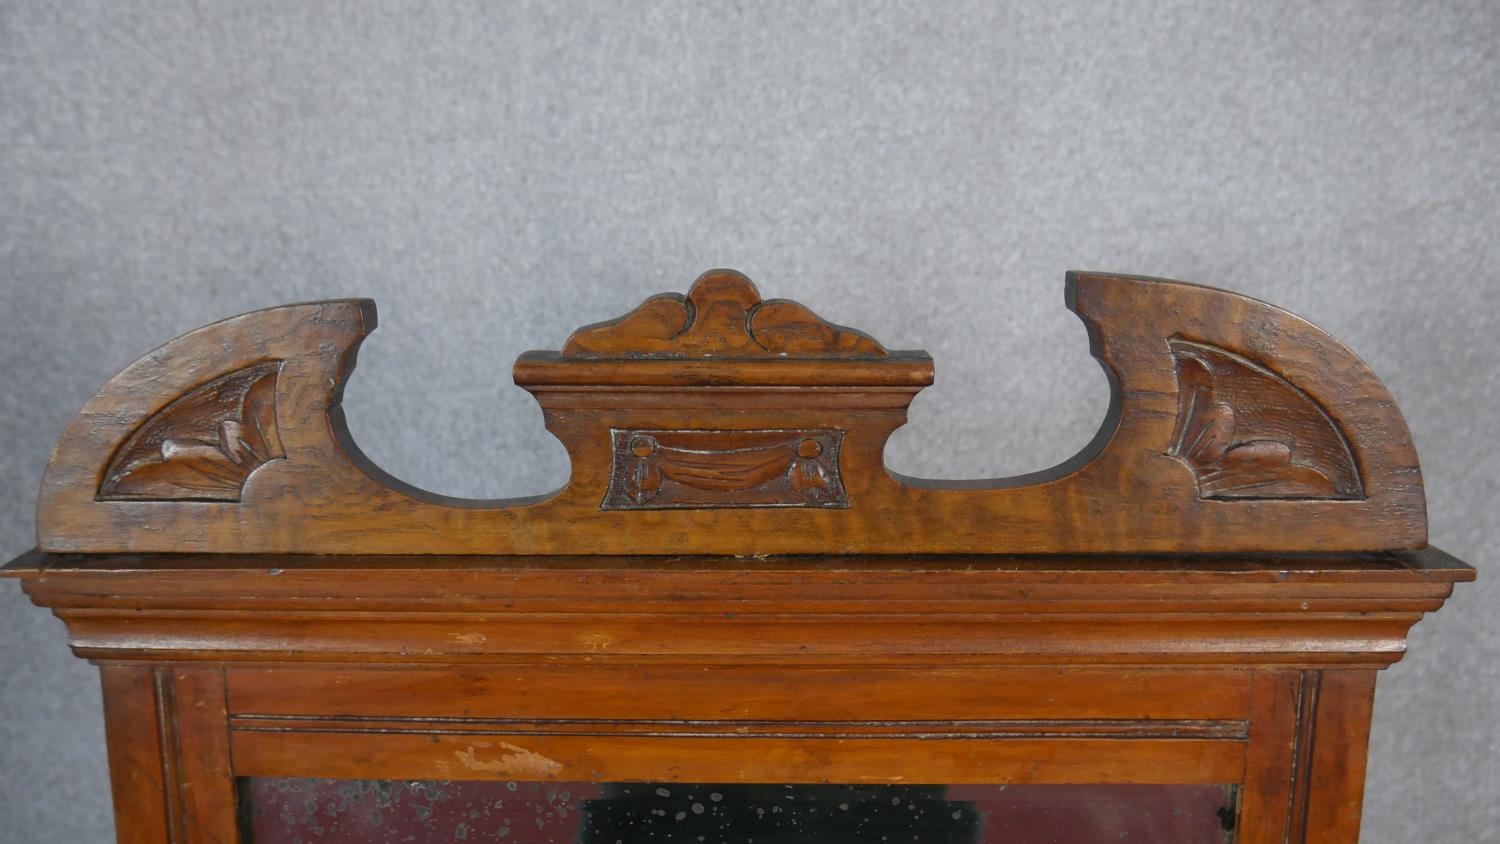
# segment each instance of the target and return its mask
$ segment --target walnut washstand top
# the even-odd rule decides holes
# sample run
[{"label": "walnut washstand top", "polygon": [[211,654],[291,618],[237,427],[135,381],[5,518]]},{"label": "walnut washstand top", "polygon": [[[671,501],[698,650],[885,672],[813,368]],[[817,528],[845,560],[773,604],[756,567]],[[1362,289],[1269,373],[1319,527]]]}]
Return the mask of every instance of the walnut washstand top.
[{"label": "walnut washstand top", "polygon": [[110,381],[66,429],[47,469],[37,511],[38,548],[7,566],[31,598],[64,620],[73,652],[100,664],[118,840],[126,844],[268,842],[278,818],[258,801],[292,780],[460,781],[508,795],[515,782],[869,784],[1102,787],[1136,810],[1177,815],[1178,786],[1209,789],[1211,838],[1250,844],[1355,844],[1376,673],[1402,657],[1408,629],[1475,572],[1428,543],[1422,477],[1408,430],[1385,387],[1350,350],[1303,320],[1258,301],[1177,281],[1072,273],[1066,303],[1083,319],[1112,387],[1111,409],[1092,444],[1062,466],[1029,476],[976,481],[908,479],[885,469],[883,447],[934,370],[925,352],[895,351],[787,301],[764,300],[741,274],[715,270],[680,295],[655,296],[621,319],[577,330],[558,351],[521,355],[514,379],[534,395],[573,463],[566,487],[532,499],[469,501],[432,496],[389,477],[358,452],[345,427],[339,400],[375,308],[363,299],[260,310],[206,327],[155,350]]}]

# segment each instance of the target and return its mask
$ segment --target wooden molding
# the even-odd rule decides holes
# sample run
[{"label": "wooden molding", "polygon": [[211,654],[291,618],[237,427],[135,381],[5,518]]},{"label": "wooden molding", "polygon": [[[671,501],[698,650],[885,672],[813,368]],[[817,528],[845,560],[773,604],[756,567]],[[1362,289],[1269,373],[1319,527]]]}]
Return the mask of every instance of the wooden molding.
[{"label": "wooden molding", "polygon": [[1082,318],[1114,389],[1110,412],[1086,450],[1051,470],[1017,478],[953,481],[900,477],[885,469],[883,450],[916,393],[932,381],[933,361],[923,352],[888,351],[865,334],[825,322],[794,302],[763,300],[747,278],[723,269],[702,276],[686,295],[658,295],[619,320],[579,329],[558,352],[527,352],[515,363],[515,381],[534,395],[573,463],[568,485],[548,495],[501,501],[463,501],[423,492],[390,477],[361,454],[345,427],[339,400],[360,343],[375,324],[373,302],[353,300],[295,305],[251,313],[200,329],[153,351],[108,383],[65,430],[46,472],[38,507],[38,545],[46,551],[398,554],[703,554],[1086,553],[1364,551],[1423,547],[1428,537],[1420,469],[1407,427],[1385,387],[1351,351],[1306,321],[1261,302],[1207,287],[1147,278],[1076,272],[1068,276],[1066,304]]},{"label": "wooden molding", "polygon": [[605,661],[722,664],[993,664],[1352,666],[1381,667],[1402,658],[1407,630],[1425,613],[1439,610],[1457,582],[1473,579],[1473,570],[1434,548],[1412,552],[1284,558],[1141,556],[909,557],[791,557],[760,560],[713,557],[601,557],[117,555],[37,555],[7,572],[23,577],[27,595],[66,621],[75,653],[94,659],[131,659],[436,663]]}]

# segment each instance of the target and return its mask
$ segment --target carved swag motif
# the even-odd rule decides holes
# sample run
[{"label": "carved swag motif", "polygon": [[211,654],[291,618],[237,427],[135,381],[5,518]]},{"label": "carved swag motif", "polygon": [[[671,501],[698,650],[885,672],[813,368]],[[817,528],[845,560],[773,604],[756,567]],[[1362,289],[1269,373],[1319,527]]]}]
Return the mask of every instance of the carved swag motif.
[{"label": "carved swag motif", "polygon": [[238,502],[247,477],[262,464],[285,456],[276,424],[276,393],[280,364],[279,360],[243,368],[188,392],[147,419],[113,458],[96,497],[102,500],[192,500]]},{"label": "carved swag motif", "polygon": [[610,487],[601,506],[604,510],[745,507],[844,507],[849,503],[838,470],[838,450],[844,432],[833,430],[782,431],[661,431],[612,430],[614,458]]},{"label": "carved swag motif", "polygon": [[1304,392],[1275,373],[1239,355],[1216,346],[1175,337],[1167,341],[1175,359],[1179,388],[1177,422],[1169,454],[1187,464],[1194,472],[1202,499],[1363,499],[1363,483],[1348,442],[1324,409]]}]

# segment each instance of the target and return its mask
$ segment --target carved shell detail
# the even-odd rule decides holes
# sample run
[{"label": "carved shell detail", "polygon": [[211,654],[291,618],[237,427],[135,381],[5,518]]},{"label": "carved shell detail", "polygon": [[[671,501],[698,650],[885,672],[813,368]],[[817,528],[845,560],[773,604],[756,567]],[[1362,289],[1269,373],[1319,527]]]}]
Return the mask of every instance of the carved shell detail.
[{"label": "carved shell detail", "polygon": [[583,327],[574,332],[562,349],[562,357],[583,359],[726,358],[879,359],[889,355],[882,345],[861,331],[827,322],[799,303],[781,299],[763,300],[753,282],[735,271],[721,270],[708,272],[697,280],[686,295],[664,293],[650,298],[630,313],[611,321]]},{"label": "carved shell detail", "polygon": [[110,463],[96,497],[101,500],[193,500],[234,502],[240,499],[244,484],[251,473],[265,463],[285,456],[276,423],[276,394],[281,361],[271,361],[240,369],[192,390],[149,417],[124,444]]},{"label": "carved shell detail", "polygon": [[1175,359],[1179,393],[1176,427],[1168,453],[1188,465],[1194,472],[1202,499],[1364,499],[1363,481],[1347,439],[1323,407],[1285,378],[1239,355],[1213,345],[1174,337],[1168,343]]}]

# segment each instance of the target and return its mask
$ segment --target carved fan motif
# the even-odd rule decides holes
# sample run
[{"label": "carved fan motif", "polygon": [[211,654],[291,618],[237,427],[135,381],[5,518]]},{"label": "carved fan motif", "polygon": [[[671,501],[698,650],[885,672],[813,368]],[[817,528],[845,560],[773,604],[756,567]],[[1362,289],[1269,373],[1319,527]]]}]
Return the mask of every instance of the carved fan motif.
[{"label": "carved fan motif", "polygon": [[197,388],[151,416],[124,445],[109,466],[97,497],[102,500],[176,500],[239,501],[246,478],[262,464],[285,456],[276,425],[276,394],[280,361],[275,361],[244,368]]},{"label": "carved fan motif", "polygon": [[1225,349],[1174,337],[1168,342],[1176,361],[1179,390],[1177,424],[1169,454],[1187,464],[1195,473],[1201,497],[1213,499],[1363,499],[1363,484],[1348,443],[1326,411],[1302,391],[1277,374]]}]

